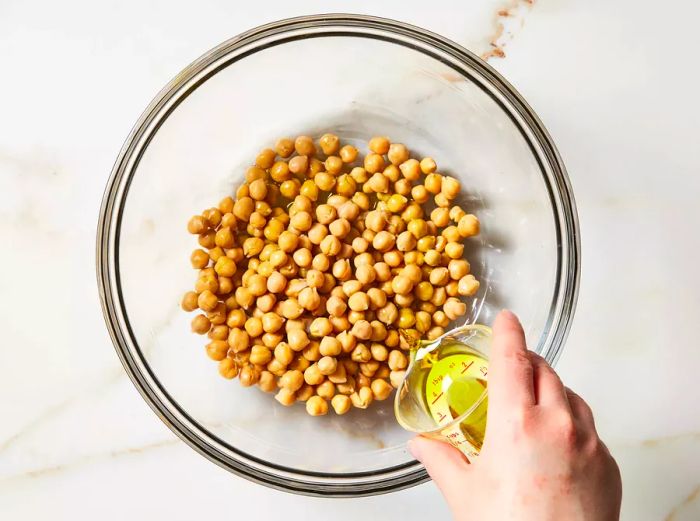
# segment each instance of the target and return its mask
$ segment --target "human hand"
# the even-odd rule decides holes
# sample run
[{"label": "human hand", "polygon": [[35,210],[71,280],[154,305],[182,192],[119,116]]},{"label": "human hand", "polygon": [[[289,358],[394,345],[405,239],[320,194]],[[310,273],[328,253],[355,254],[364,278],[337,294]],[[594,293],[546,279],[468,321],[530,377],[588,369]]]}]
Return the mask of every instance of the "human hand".
[{"label": "human hand", "polygon": [[591,410],[584,400],[562,384],[558,376],[542,357],[527,350],[521,325],[513,313],[504,310],[496,319],[488,375],[489,400],[487,429],[483,448],[479,457],[470,464],[458,450],[445,443],[418,437],[409,443],[409,450],[422,463],[445,497],[456,521],[463,521],[479,519],[493,521],[618,521],[622,490],[619,469],[606,447],[597,435]]}]

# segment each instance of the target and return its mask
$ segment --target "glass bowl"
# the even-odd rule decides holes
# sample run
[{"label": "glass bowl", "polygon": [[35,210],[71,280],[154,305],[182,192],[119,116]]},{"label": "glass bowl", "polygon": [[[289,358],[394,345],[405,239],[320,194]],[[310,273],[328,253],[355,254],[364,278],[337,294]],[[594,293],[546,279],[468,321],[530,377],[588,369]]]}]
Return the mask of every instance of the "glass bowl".
[{"label": "glass bowl", "polygon": [[386,493],[427,481],[425,469],[409,455],[404,445],[409,436],[394,420],[391,399],[343,416],[308,417],[303,406],[283,407],[268,394],[219,377],[216,365],[204,355],[204,338],[189,333],[190,316],[178,308],[181,295],[192,287],[194,277],[188,258],[196,243],[186,231],[187,218],[231,193],[260,148],[272,145],[278,137],[332,131],[358,146],[377,133],[406,144],[414,153],[434,156],[441,172],[457,177],[463,185],[462,207],[481,217],[482,233],[469,242],[466,255],[482,285],[469,310],[468,321],[490,324],[496,312],[506,306],[521,315],[529,344],[554,364],[571,323],[577,293],[579,266],[578,225],[573,197],[562,161],[541,122],[517,92],[486,63],[453,42],[422,29],[389,20],[355,15],[322,15],[283,20],[254,29],[217,46],[182,71],[156,97],[133,128],[116,161],[102,202],[97,241],[97,270],[103,310],[114,345],[129,376],[157,415],[183,440],[207,458],[240,476],[285,491],[318,496],[356,496]]}]

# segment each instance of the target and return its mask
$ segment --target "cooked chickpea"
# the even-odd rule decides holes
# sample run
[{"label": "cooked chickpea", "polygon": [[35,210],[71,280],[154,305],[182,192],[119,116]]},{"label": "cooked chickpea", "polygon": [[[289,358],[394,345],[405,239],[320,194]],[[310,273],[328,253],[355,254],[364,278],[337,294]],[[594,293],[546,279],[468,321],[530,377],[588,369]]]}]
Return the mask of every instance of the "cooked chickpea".
[{"label": "cooked chickpea", "polygon": [[448,265],[448,269],[450,276],[453,280],[458,280],[470,273],[470,264],[464,259],[451,259]]},{"label": "cooked chickpea", "polygon": [[298,370],[288,370],[279,378],[278,385],[281,388],[286,389],[292,392],[298,391],[304,384],[304,376],[302,372]]},{"label": "cooked chickpea", "polygon": [[321,302],[319,294],[317,289],[315,288],[306,287],[300,291],[298,298],[299,304],[305,309],[312,311],[316,309],[320,306]]},{"label": "cooked chickpea", "polygon": [[299,155],[303,155],[312,156],[315,154],[316,150],[315,146],[311,137],[302,135],[297,137],[294,143],[294,147],[296,151]]},{"label": "cooked chickpea", "polygon": [[344,163],[351,163],[355,161],[357,157],[358,153],[357,149],[351,145],[346,145],[339,149],[339,155],[341,159]]},{"label": "cooked chickpea", "polygon": [[359,320],[354,323],[351,332],[354,337],[361,340],[366,340],[370,338],[372,333],[372,329],[370,323],[366,320]]},{"label": "cooked chickpea", "polygon": [[459,193],[461,187],[459,181],[452,177],[448,176],[444,176],[442,180],[441,192],[447,199],[451,200],[455,198]]},{"label": "cooked chickpea", "polygon": [[445,252],[449,258],[454,259],[459,259],[462,257],[464,249],[464,245],[460,243],[454,242],[448,242],[445,248]]},{"label": "cooked chickpea", "polygon": [[326,171],[330,174],[335,175],[339,173],[343,167],[343,163],[341,158],[337,156],[330,155],[326,160],[324,164]]},{"label": "cooked chickpea", "polygon": [[428,227],[426,221],[422,219],[415,219],[410,221],[407,225],[407,229],[416,239],[420,239],[428,233]]},{"label": "cooked chickpea", "polygon": [[401,370],[405,369],[408,365],[408,361],[404,353],[399,350],[393,350],[389,353],[388,360],[388,366],[392,371]]},{"label": "cooked chickpea", "polygon": [[479,234],[480,228],[480,224],[478,219],[475,215],[467,214],[460,218],[458,224],[458,230],[461,237],[464,238],[470,237]]},{"label": "cooked chickpea", "polygon": [[390,302],[377,310],[377,318],[386,325],[390,325],[398,319],[399,315],[398,309],[394,303]]},{"label": "cooked chickpea", "polygon": [[450,221],[449,212],[448,208],[442,208],[438,207],[432,211],[430,216],[432,221],[436,226],[440,227],[444,227],[448,225]]},{"label": "cooked chickpea", "polygon": [[338,136],[328,133],[322,136],[319,140],[319,144],[324,154],[329,155],[333,154],[337,152],[339,148],[339,140]]},{"label": "cooked chickpea", "polygon": [[369,386],[364,386],[359,388],[359,390],[355,392],[350,395],[350,399],[354,407],[361,409],[365,409],[372,403],[373,399],[373,394]]},{"label": "cooked chickpea", "polygon": [[337,236],[332,235],[328,235],[321,241],[320,248],[322,252],[326,255],[330,256],[334,256],[339,253],[341,248],[341,243]]},{"label": "cooked chickpea", "polygon": [[379,401],[384,400],[389,397],[389,396],[393,390],[392,386],[384,379],[376,378],[371,383],[371,389],[374,399]]},{"label": "cooked chickpea", "polygon": [[281,404],[285,406],[290,406],[296,401],[296,397],[294,392],[289,390],[285,388],[281,388],[275,396],[275,400],[276,400]]},{"label": "cooked chickpea", "polygon": [[314,416],[319,416],[324,415],[328,413],[328,404],[326,400],[320,396],[316,395],[317,396],[311,396],[306,402],[306,410],[309,415]]},{"label": "cooked chickpea", "polygon": [[285,320],[274,312],[266,312],[262,318],[262,325],[264,331],[270,333],[274,333],[278,331],[282,326]]},{"label": "cooked chickpea", "polygon": [[322,224],[327,225],[334,221],[336,217],[337,213],[336,208],[328,204],[322,204],[316,207],[316,218],[318,222]]},{"label": "cooked chickpea", "polygon": [[412,290],[413,286],[412,280],[405,276],[399,275],[392,280],[391,285],[394,293],[403,295],[408,294]]},{"label": "cooked chickpea", "polygon": [[372,242],[372,246],[378,251],[385,252],[389,250],[394,247],[395,241],[395,236],[387,231],[379,231],[375,236]]},{"label": "cooked chickpea", "polygon": [[314,177],[314,182],[320,191],[328,191],[332,190],[335,185],[336,181],[335,177],[329,173],[325,172],[318,172]]},{"label": "cooked chickpea", "polygon": [[397,166],[390,164],[384,168],[382,174],[389,179],[392,183],[396,183],[401,177],[401,173]]},{"label": "cooked chickpea", "polygon": [[200,334],[204,334],[208,332],[211,326],[210,320],[204,315],[199,314],[195,316],[192,320],[191,324],[191,328],[194,333]]},{"label": "cooked chickpea", "polygon": [[218,368],[219,374],[223,377],[227,379],[231,379],[236,377],[238,373],[238,368],[234,360],[228,357],[223,359],[219,363]]},{"label": "cooked chickpea", "polygon": [[289,253],[294,251],[299,241],[299,237],[295,234],[289,231],[285,231],[280,234],[278,241],[278,244],[281,250]]},{"label": "cooked chickpea", "polygon": [[290,346],[286,342],[282,342],[274,347],[274,358],[281,364],[285,367],[291,363],[294,357],[294,353]]},{"label": "cooked chickpea", "polygon": [[268,347],[259,345],[255,345],[251,347],[251,351],[249,361],[256,365],[264,365],[268,363],[272,358],[272,353]]},{"label": "cooked chickpea", "polygon": [[427,175],[433,173],[438,168],[433,158],[429,157],[424,157],[420,162],[420,168],[423,174]]},{"label": "cooked chickpea", "polygon": [[329,230],[331,234],[341,239],[345,237],[350,232],[351,226],[350,222],[346,219],[342,218],[339,218],[330,223]]},{"label": "cooked chickpea", "polygon": [[208,290],[205,290],[199,295],[198,300],[198,307],[205,311],[213,311],[216,307],[218,303],[218,298],[215,294]]},{"label": "cooked chickpea", "polygon": [[461,278],[458,283],[458,294],[465,296],[474,296],[479,289],[480,283],[473,275],[469,274]]},{"label": "cooked chickpea", "polygon": [[346,413],[350,410],[352,404],[351,400],[348,396],[341,394],[337,394],[331,398],[331,405],[337,415],[342,415]]},{"label": "cooked chickpea", "polygon": [[304,196],[313,201],[317,200],[319,196],[319,191],[318,187],[315,182],[311,179],[307,179],[301,186],[299,190],[299,194]]},{"label": "cooked chickpea", "polygon": [[317,385],[321,383],[324,379],[324,375],[322,375],[316,363],[309,366],[304,372],[304,379],[307,384],[312,385]]},{"label": "cooked chickpea", "polygon": [[402,144],[398,143],[392,143],[389,147],[387,153],[388,158],[390,162],[394,165],[399,165],[403,163],[408,160],[409,156],[409,152],[406,146]]},{"label": "cooked chickpea", "polygon": [[198,294],[193,291],[186,292],[181,301],[181,306],[184,311],[192,312],[198,308]]},{"label": "cooked chickpea", "polygon": [[415,181],[418,180],[421,174],[419,163],[416,159],[408,159],[399,166],[402,173],[405,178],[411,181]]},{"label": "cooked chickpea", "polygon": [[390,142],[388,138],[384,136],[375,136],[370,139],[368,145],[369,149],[373,152],[381,155],[385,154],[389,151],[390,147]]},{"label": "cooked chickpea", "polygon": [[416,203],[422,204],[428,201],[429,197],[429,193],[424,185],[416,185],[411,190],[411,196]]},{"label": "cooked chickpea", "polygon": [[448,298],[443,307],[443,310],[446,316],[451,320],[455,320],[466,313],[467,308],[465,303],[454,297]]},{"label": "cooked chickpea", "polygon": [[354,293],[349,297],[348,302],[348,306],[351,310],[356,311],[364,311],[369,309],[369,298],[366,293],[359,291]]},{"label": "cooked chickpea", "polygon": [[320,373],[325,376],[329,376],[335,372],[337,368],[337,361],[334,357],[330,356],[323,356],[317,363]]}]

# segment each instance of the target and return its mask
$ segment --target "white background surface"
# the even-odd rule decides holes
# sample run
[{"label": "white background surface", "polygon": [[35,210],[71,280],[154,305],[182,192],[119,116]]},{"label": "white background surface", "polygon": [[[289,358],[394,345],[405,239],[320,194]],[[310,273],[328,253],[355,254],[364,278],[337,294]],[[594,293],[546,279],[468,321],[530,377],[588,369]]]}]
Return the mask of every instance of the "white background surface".
[{"label": "white background surface", "polygon": [[[340,502],[299,497],[272,491],[229,475],[178,441],[146,406],[123,372],[103,326],[94,276],[94,237],[99,204],[111,166],[130,128],[156,92],[184,66],[211,47],[245,29],[278,18],[330,10],[328,2],[260,2],[239,8],[234,2],[22,2],[0,1],[0,285],[0,519],[197,519],[212,517],[311,519],[442,519],[449,515],[432,483],[393,495]],[[665,2],[542,0],[537,3],[476,0],[466,7],[460,2],[334,2],[331,9],[391,17],[436,31],[483,55],[495,35],[506,56],[488,59],[528,100],[553,135],[568,168],[579,207],[583,248],[582,284],[576,320],[558,369],[566,382],[592,403],[600,430],[621,465],[624,483],[623,520],[700,520],[700,407],[698,399],[700,272],[697,268],[700,182],[700,74],[697,67],[699,4],[689,0]],[[506,19],[506,31],[498,37],[498,22]],[[512,17],[497,17],[498,10],[509,8]]]}]

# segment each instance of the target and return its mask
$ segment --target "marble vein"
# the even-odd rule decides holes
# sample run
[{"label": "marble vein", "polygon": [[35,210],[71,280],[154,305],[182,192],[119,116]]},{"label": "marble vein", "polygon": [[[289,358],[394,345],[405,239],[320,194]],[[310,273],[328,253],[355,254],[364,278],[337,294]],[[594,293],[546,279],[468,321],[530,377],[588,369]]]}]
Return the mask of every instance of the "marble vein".
[{"label": "marble vein", "polygon": [[480,55],[486,61],[492,58],[505,58],[506,54],[504,48],[511,43],[515,36],[524,26],[525,18],[532,8],[536,0],[511,0],[507,6],[499,8],[494,15],[494,30],[488,39],[489,48]]},{"label": "marble vein", "polygon": [[700,485],[698,485],[684,500],[671,511],[665,519],[665,521],[676,521],[680,519],[677,517],[687,511],[687,509],[700,499]]}]

